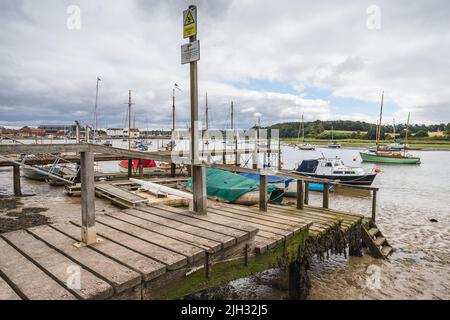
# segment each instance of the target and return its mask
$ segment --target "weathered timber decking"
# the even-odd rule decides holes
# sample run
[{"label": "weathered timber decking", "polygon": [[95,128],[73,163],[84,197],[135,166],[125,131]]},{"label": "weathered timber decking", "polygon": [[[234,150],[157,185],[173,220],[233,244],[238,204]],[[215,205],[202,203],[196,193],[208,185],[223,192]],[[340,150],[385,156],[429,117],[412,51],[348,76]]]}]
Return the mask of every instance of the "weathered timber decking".
[{"label": "weathered timber decking", "polygon": [[[182,281],[197,270],[214,268],[214,264],[226,261],[246,260],[250,257],[262,256],[283,245],[297,234],[309,228],[310,236],[318,236],[337,226],[344,230],[362,222],[362,216],[307,206],[302,211],[288,206],[268,205],[268,212],[262,213],[256,208],[221,203],[209,201],[207,216],[195,215],[184,209],[162,205],[142,206],[131,209],[112,211],[96,215],[96,230],[102,242],[86,247],[77,248],[73,244],[80,240],[80,224],[78,220],[20,230],[0,235],[0,299],[147,299],[160,298],[166,286]],[[68,286],[68,278],[80,267],[80,287]],[[246,269],[245,264],[241,263],[239,268]]]}]

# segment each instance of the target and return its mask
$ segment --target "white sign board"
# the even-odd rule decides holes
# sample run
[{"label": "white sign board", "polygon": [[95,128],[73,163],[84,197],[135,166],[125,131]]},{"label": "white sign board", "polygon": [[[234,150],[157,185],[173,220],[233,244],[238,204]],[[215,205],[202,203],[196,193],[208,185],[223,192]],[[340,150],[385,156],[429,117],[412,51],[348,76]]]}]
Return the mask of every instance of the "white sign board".
[{"label": "white sign board", "polygon": [[191,36],[195,36],[197,33],[197,8],[194,6],[190,6],[187,10],[183,11],[183,38],[187,38]]},{"label": "white sign board", "polygon": [[185,44],[181,46],[181,63],[184,64],[197,61],[200,60],[200,47],[199,40],[197,40],[192,42]]}]

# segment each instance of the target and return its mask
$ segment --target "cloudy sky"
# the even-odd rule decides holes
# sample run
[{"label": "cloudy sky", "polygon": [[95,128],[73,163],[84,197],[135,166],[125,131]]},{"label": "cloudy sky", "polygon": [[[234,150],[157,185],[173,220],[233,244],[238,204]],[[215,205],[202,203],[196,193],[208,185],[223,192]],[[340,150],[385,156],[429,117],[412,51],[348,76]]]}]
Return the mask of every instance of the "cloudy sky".
[{"label": "cloudy sky", "polygon": [[[414,123],[433,123],[450,122],[450,2],[446,0],[390,1],[373,0],[369,1],[235,0],[180,1],[116,0],[55,1],[49,0],[0,0],[0,125],[11,126],[50,124],[70,124],[77,120],[83,123],[92,123],[97,75],[102,79],[99,90],[99,127],[125,126],[127,91],[132,89],[136,124],[142,128],[169,128],[171,124],[172,87],[176,82],[184,92],[177,91],[177,125],[184,128],[189,121],[189,66],[180,64],[180,45],[186,42],[182,37],[182,12],[190,3],[198,6],[198,37],[201,43],[201,59],[199,63],[199,107],[203,117],[204,97],[207,91],[212,127],[222,127],[226,125],[230,102],[234,100],[237,122],[241,128],[253,125],[260,113],[263,125],[279,122],[297,120],[303,113],[306,120],[350,119],[375,122],[379,111],[381,92],[385,91],[385,122],[405,122],[409,111]],[[73,4],[80,9],[79,29],[73,10]]]}]

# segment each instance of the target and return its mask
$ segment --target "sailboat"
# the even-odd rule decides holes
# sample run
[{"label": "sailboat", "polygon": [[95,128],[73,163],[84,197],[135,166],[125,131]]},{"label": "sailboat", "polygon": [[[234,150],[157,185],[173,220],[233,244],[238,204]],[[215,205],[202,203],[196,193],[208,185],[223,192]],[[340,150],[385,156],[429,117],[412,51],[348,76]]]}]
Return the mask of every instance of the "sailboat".
[{"label": "sailboat", "polygon": [[341,144],[340,144],[335,141],[334,140],[334,130],[332,125],[332,142],[326,147],[331,148],[337,149],[335,148],[341,148]]},{"label": "sailboat", "polygon": [[[379,124],[377,130],[377,134],[376,149],[374,150],[369,149],[363,152],[359,152],[363,162],[389,163],[404,164],[420,164],[420,158],[406,153],[406,149],[403,147],[403,152],[399,151],[387,150],[380,147],[380,141],[382,121],[382,114],[384,98],[384,93],[383,91],[381,100],[380,115]],[[408,134],[410,115],[408,112],[408,117],[406,129],[405,140],[405,147],[407,144]]]},{"label": "sailboat", "polygon": [[[305,143],[305,133],[304,122],[303,113],[302,116],[301,126],[302,134],[302,144],[297,147],[301,150],[315,150],[315,146],[308,143]],[[298,136],[300,133],[300,128],[299,131]]]}]

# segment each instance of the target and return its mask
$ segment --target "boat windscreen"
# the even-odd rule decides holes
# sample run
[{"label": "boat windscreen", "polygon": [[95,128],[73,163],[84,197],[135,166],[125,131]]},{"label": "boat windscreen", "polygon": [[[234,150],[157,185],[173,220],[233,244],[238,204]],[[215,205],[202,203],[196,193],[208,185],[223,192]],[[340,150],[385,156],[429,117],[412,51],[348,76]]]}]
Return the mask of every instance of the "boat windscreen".
[{"label": "boat windscreen", "polygon": [[309,173],[313,173],[315,172],[318,165],[318,160],[303,160],[299,167],[298,167],[296,171],[301,172]]}]

